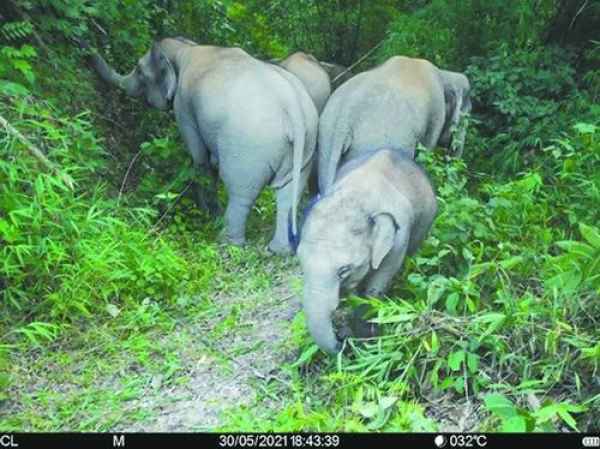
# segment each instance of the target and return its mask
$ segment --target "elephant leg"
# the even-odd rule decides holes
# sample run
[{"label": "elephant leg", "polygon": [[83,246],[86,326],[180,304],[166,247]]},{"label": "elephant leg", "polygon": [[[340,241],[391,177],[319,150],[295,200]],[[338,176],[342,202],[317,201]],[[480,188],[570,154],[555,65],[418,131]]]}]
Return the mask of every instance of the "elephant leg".
[{"label": "elephant leg", "polygon": [[245,244],[245,231],[247,218],[251,210],[265,183],[256,183],[240,185],[238,182],[231,182],[231,179],[226,179],[225,183],[228,194],[228,202],[225,213],[225,228],[221,238],[231,244],[241,246]]},{"label": "elephant leg", "polygon": [[291,254],[292,250],[289,242],[288,231],[288,218],[294,202],[297,206],[305,187],[309,176],[311,172],[310,166],[303,169],[299,180],[298,197],[293,199],[293,180],[288,183],[276,191],[276,202],[277,208],[276,227],[274,236],[268,246],[269,251],[276,254],[284,255]]},{"label": "elephant leg", "polygon": [[213,216],[220,214],[221,210],[218,201],[217,193],[218,179],[218,173],[210,167],[209,153],[196,126],[185,117],[181,117],[182,114],[176,114],[178,126],[188,152],[192,157],[194,166],[201,178],[201,182],[192,182],[192,190],[196,204]]},{"label": "elephant leg", "polygon": [[201,191],[204,208],[213,216],[218,216],[222,214],[223,210],[218,199],[218,188],[219,176],[217,171],[213,168],[209,166],[204,165],[199,168],[199,173],[206,181],[206,185],[202,187]]},{"label": "elephant leg", "polygon": [[444,116],[442,110],[436,110],[431,112],[431,116],[425,134],[422,139],[420,143],[424,146],[429,149],[433,149],[438,145],[440,145],[440,139],[442,135],[444,127]]}]

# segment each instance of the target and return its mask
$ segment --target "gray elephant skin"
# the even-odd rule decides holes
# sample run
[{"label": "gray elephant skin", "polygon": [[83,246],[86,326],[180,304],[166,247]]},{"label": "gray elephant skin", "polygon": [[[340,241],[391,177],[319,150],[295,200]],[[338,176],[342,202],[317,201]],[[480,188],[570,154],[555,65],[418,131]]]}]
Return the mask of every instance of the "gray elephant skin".
[{"label": "gray elephant skin", "polygon": [[365,296],[378,297],[385,293],[393,277],[401,268],[405,255],[413,254],[425,238],[433,222],[437,208],[434,191],[426,175],[411,158],[390,149],[381,149],[350,161],[342,167],[332,188],[318,200],[308,213],[301,231],[297,253],[302,267],[304,282],[303,307],[310,333],[320,348],[329,353],[339,352],[341,345],[332,325],[332,314],[338,306],[342,292],[358,288],[358,293]]},{"label": "gray elephant skin", "polygon": [[216,197],[215,189],[217,172],[224,183],[229,197],[225,215],[225,236],[229,242],[239,245],[245,243],[245,227],[247,216],[262,189],[268,185],[276,189],[277,213],[275,234],[268,247],[273,253],[288,253],[290,248],[287,236],[287,219],[291,209],[295,229],[297,204],[309,173],[316,142],[318,115],[312,100],[299,80],[281,67],[255,59],[239,48],[227,48],[197,44],[183,38],[167,38],[157,42],[140,60],[132,72],[124,76],[117,73],[95,52],[92,56],[92,61],[101,78],[133,96],[144,96],[149,105],[164,110],[172,104],[179,130],[196,167],[214,180],[212,191],[205,192],[209,200]]},{"label": "gray elephant skin", "polygon": [[[313,55],[302,52],[296,52],[289,55],[284,60],[273,60],[272,62],[277,64],[297,76],[303,84],[311,97],[320,115],[331,93],[330,77],[327,72]],[[309,179],[309,191],[312,196],[316,195],[318,191],[318,171],[315,157],[313,162]]]},{"label": "gray elephant skin", "polygon": [[340,165],[365,153],[380,148],[391,148],[413,157],[418,143],[430,149],[438,145],[455,147],[460,155],[464,141],[464,129],[452,137],[453,130],[457,127],[462,117],[471,110],[469,81],[463,74],[439,69],[428,61],[400,56],[394,56],[376,68],[356,75],[334,91],[321,115],[319,124],[318,153],[319,188],[321,193],[326,193],[334,180],[337,169]]},{"label": "gray elephant skin", "polygon": [[331,87],[329,77],[327,73],[319,63],[319,62],[313,55],[302,52],[296,52],[291,54],[281,61],[276,61],[276,63],[298,77],[306,89],[313,101],[319,113],[322,111],[331,93]]}]

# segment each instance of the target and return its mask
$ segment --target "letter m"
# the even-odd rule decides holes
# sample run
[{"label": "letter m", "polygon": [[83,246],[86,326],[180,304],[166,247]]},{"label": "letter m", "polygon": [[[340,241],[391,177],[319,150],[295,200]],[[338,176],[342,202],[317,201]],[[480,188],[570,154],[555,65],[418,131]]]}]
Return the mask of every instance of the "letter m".
[{"label": "letter m", "polygon": [[113,447],[125,447],[125,435],[119,435],[121,436],[113,435]]}]

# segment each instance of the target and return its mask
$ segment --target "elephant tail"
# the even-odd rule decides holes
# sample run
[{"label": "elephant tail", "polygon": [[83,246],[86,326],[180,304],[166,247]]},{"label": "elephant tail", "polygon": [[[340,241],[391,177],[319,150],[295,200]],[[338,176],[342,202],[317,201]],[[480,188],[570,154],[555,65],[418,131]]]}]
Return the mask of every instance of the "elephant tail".
[{"label": "elephant tail", "polygon": [[352,133],[349,124],[350,122],[349,111],[342,102],[343,99],[337,98],[334,94],[326,106],[319,121],[318,140],[318,148],[319,148],[317,165],[319,193],[325,195],[334,182],[337,170],[342,156],[351,145],[352,139]]},{"label": "elephant tail", "polygon": [[292,227],[292,211],[289,212],[288,217],[288,239],[294,253],[295,253],[297,249],[300,242],[303,224],[306,220],[310,212],[316,204],[322,197],[318,194],[313,197],[305,207],[302,214],[302,218],[298,224],[298,228],[296,233],[293,232]]},{"label": "elephant tail", "polygon": [[318,165],[319,177],[318,175],[319,191],[322,195],[327,192],[334,182],[339,164],[342,156],[351,145],[352,138],[351,131],[343,127],[336,127],[333,127],[333,135],[329,136],[319,137],[319,145],[320,151]]},{"label": "elephant tail", "polygon": [[[307,132],[306,121],[300,108],[290,108],[292,109],[288,112],[291,124],[291,134],[289,137],[292,142],[293,149],[292,164],[292,191],[291,228],[289,231],[290,242],[296,242],[298,238],[297,209],[300,194],[301,172],[304,165],[303,160],[307,137]],[[312,152],[307,159],[310,161],[313,155]]]}]

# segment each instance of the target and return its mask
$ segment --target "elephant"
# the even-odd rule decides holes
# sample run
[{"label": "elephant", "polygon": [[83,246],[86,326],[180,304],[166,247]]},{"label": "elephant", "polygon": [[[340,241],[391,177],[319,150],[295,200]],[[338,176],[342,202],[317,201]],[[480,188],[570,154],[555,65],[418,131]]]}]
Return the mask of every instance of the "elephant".
[{"label": "elephant", "polygon": [[342,163],[372,150],[385,147],[394,149],[413,157],[419,143],[430,149],[439,144],[458,148],[457,154],[461,155],[464,142],[464,130],[454,134],[455,142],[451,142],[453,131],[471,108],[469,79],[463,74],[439,69],[428,61],[400,56],[394,56],[376,68],[356,75],[334,91],[320,117],[318,141],[319,151],[317,161],[320,193],[325,193],[334,182],[336,170]]},{"label": "elephant", "polygon": [[330,79],[328,74],[319,63],[319,62],[313,55],[302,52],[296,52],[291,54],[284,59],[275,63],[284,68],[298,77],[305,87],[320,114],[324,107],[331,93]]},{"label": "elephant", "polygon": [[429,232],[437,212],[437,204],[432,185],[423,170],[409,156],[389,148],[382,148],[362,155],[346,163],[339,171],[331,189],[317,200],[307,214],[299,236],[290,233],[291,241],[298,242],[297,253],[302,268],[304,284],[303,299],[303,308],[310,333],[319,347],[325,352],[336,353],[342,346],[334,331],[332,315],[339,303],[341,294],[356,289],[364,296],[379,297],[385,293],[394,275],[400,270],[405,256],[414,254]]},{"label": "elephant", "polygon": [[[298,77],[305,87],[308,93],[311,97],[320,115],[331,93],[330,77],[318,61],[313,55],[302,52],[296,52],[289,55],[284,60],[272,60],[272,62],[284,68]],[[312,166],[309,178],[309,191],[311,195],[315,195],[318,191],[318,171],[315,159]]]},{"label": "elephant", "polygon": [[225,213],[225,237],[231,244],[240,245],[245,243],[246,219],[256,199],[265,186],[270,185],[276,190],[277,214],[275,234],[268,247],[272,253],[286,254],[291,250],[287,236],[286,222],[291,211],[296,229],[296,212],[299,198],[310,172],[317,139],[318,113],[310,97],[299,80],[281,67],[255,59],[240,48],[231,48],[203,45],[181,38],[166,38],[155,42],[138,62],[136,67],[127,75],[118,74],[94,51],[91,56],[93,65],[103,80],[122,89],[131,96],[144,96],[149,105],[162,110],[173,108],[178,127],[195,166],[202,172],[213,177],[213,191],[205,194],[216,199],[217,171],[227,190],[228,202]]},{"label": "elephant", "polygon": [[329,76],[331,81],[332,91],[334,90],[346,81],[354,76],[354,73],[346,67],[339,64],[321,61],[319,61],[322,68],[327,72]]}]

